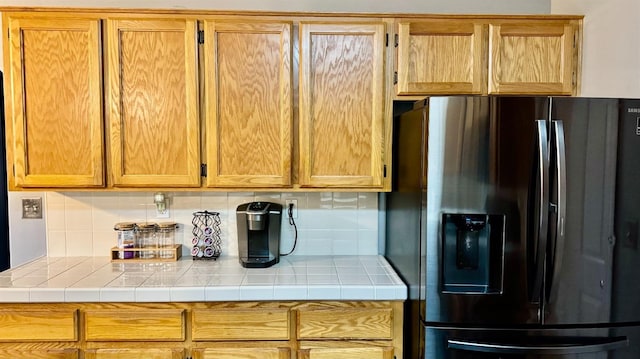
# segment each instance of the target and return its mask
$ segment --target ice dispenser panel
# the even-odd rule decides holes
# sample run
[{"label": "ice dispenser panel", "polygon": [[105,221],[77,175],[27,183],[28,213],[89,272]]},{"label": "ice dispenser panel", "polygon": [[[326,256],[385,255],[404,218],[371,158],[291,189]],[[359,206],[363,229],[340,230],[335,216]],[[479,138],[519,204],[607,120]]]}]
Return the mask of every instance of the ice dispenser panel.
[{"label": "ice dispenser panel", "polygon": [[442,262],[442,291],[446,293],[497,294],[502,293],[504,250],[505,216],[501,215],[478,213],[444,213],[443,218],[442,247],[443,251]]}]

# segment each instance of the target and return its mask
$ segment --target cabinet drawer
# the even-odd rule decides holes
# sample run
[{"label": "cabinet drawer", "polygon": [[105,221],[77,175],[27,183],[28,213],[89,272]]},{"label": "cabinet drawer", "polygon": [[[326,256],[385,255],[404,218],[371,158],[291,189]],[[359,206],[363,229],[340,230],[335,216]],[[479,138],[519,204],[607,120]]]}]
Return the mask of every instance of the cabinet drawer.
[{"label": "cabinet drawer", "polygon": [[301,359],[393,359],[393,347],[362,347],[360,348],[327,348],[303,349],[298,352],[298,358]]},{"label": "cabinet drawer", "polygon": [[180,341],[185,339],[184,320],[184,310],[175,309],[159,310],[142,309],[138,311],[89,311],[85,312],[85,336],[88,341]]},{"label": "cabinet drawer", "polygon": [[388,308],[381,308],[379,309],[342,309],[310,310],[302,309],[298,311],[298,338],[303,339],[392,339],[392,309]]},{"label": "cabinet drawer", "polygon": [[119,349],[93,349],[85,351],[85,359],[184,359],[184,348],[149,348],[145,349],[123,348]]},{"label": "cabinet drawer", "polygon": [[226,348],[204,349],[195,349],[193,359],[291,359],[290,348],[240,348]]},{"label": "cabinet drawer", "polygon": [[41,311],[0,311],[0,341],[73,341],[77,340],[76,322],[76,310],[61,311],[57,310],[43,310]]},{"label": "cabinet drawer", "polygon": [[78,349],[48,349],[36,350],[14,349],[0,349],[0,359],[78,359]]},{"label": "cabinet drawer", "polygon": [[192,338],[197,341],[210,340],[289,340],[289,312],[285,309],[280,310],[276,309],[250,310],[203,310],[193,310],[193,319]]}]

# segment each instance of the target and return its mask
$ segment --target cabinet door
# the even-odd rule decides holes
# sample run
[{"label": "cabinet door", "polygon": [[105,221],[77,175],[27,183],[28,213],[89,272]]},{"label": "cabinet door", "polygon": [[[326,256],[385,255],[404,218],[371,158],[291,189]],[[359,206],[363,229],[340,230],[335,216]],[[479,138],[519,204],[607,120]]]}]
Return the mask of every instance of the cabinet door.
[{"label": "cabinet door", "polygon": [[134,348],[121,348],[117,349],[90,349],[85,352],[85,359],[184,359],[184,349],[180,348],[148,348],[144,349]]},{"label": "cabinet door", "polygon": [[166,187],[194,187],[200,185],[199,123],[197,87],[196,22],[191,20],[151,20],[111,19],[107,21],[108,81],[108,109],[109,117],[111,174],[114,186],[131,187],[161,186]]},{"label": "cabinet door", "polygon": [[207,118],[206,122],[207,144],[207,186],[218,187],[258,187],[289,186],[291,181],[292,121],[291,23],[232,22],[206,21],[205,26],[205,54],[206,98]]},{"label": "cabinet door", "polygon": [[335,309],[301,309],[297,311],[297,337],[302,339],[392,339],[393,335],[393,310],[389,308],[337,308]]},{"label": "cabinet door", "polygon": [[185,326],[184,309],[147,309],[138,311],[120,310],[87,310],[84,314],[84,323],[85,333],[84,338],[89,341],[183,341],[185,337]]},{"label": "cabinet door", "polygon": [[340,23],[304,23],[300,23],[300,101],[299,105],[300,183],[302,187],[381,187],[383,178],[384,71],[384,41],[385,25],[381,23],[344,24]]},{"label": "cabinet door", "polygon": [[486,46],[484,24],[471,20],[458,20],[447,19],[413,22],[399,22],[398,27],[398,41],[397,68],[398,72],[397,95],[444,94],[480,94],[486,92],[486,67]]},{"label": "cabinet door", "polygon": [[230,340],[289,340],[289,310],[283,309],[237,310],[230,310],[226,309],[194,309],[192,312],[192,340],[197,341]]},{"label": "cabinet door", "polygon": [[193,359],[287,359],[291,358],[290,349],[288,348],[275,348],[253,347],[242,347],[241,343],[236,347],[200,349],[195,349],[193,355]]},{"label": "cabinet door", "polygon": [[19,349],[0,349],[0,359],[78,359],[78,349],[27,349],[21,348]]},{"label": "cabinet door", "polygon": [[0,310],[0,342],[11,341],[41,342],[52,341],[76,341],[78,337],[77,332],[77,310],[26,310],[22,311],[10,310]]},{"label": "cabinet door", "polygon": [[570,95],[574,92],[575,73],[574,50],[575,42],[573,25],[568,21],[553,21],[549,20],[533,22],[510,22],[490,25],[490,44],[489,93],[496,94],[549,94]]},{"label": "cabinet door", "polygon": [[393,347],[364,347],[338,348],[324,348],[302,349],[298,351],[298,358],[301,359],[390,359],[394,358],[393,353]]},{"label": "cabinet door", "polygon": [[104,167],[101,65],[101,48],[99,20],[83,19],[22,18],[10,14],[4,18],[9,30],[8,63],[9,78],[5,82],[7,86],[7,130],[8,152],[13,154],[12,161],[14,166],[16,187],[98,187],[104,185]]}]

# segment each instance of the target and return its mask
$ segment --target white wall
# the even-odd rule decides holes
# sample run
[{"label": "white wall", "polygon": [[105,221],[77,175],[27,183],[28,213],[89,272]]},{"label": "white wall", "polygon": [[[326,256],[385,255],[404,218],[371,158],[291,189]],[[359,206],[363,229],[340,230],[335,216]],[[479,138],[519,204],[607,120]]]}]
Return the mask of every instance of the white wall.
[{"label": "white wall", "polygon": [[[295,221],[298,229],[298,244],[292,255],[378,255],[378,193],[336,193],[326,192],[302,193],[207,192],[165,192],[169,200],[169,218],[157,218],[152,192],[46,192],[46,220],[47,254],[52,257],[65,256],[107,256],[116,244],[116,233],[113,228],[116,222],[177,222],[179,227],[176,233],[176,242],[183,245],[183,255],[190,255],[194,212],[206,210],[220,213],[222,256],[237,256],[237,224],[235,211],[238,204],[255,201],[267,201],[282,203],[287,199],[296,199],[298,203],[298,217]],[[281,229],[281,252],[286,253],[293,247],[294,231],[283,214]]]},{"label": "white wall", "polygon": [[98,7],[143,8],[196,9],[241,10],[303,11],[330,12],[395,12],[456,13],[488,13],[505,14],[510,13],[533,14],[542,14],[549,13],[550,0],[493,0],[489,1],[475,0],[313,0],[237,0],[233,1],[225,0],[156,0],[152,2],[147,0],[0,0],[0,6],[36,6],[49,7],[54,6],[77,7]]},{"label": "white wall", "polygon": [[640,1],[636,0],[551,0],[551,13],[556,14],[579,14],[584,15],[584,31],[581,97],[615,97],[640,98]]},{"label": "white wall", "polygon": [[44,214],[42,219],[22,219],[22,198],[42,198],[43,206],[45,205],[44,193],[40,192],[9,192],[8,196],[10,248],[10,266],[15,267],[41,256],[46,255],[45,226],[45,221]]}]

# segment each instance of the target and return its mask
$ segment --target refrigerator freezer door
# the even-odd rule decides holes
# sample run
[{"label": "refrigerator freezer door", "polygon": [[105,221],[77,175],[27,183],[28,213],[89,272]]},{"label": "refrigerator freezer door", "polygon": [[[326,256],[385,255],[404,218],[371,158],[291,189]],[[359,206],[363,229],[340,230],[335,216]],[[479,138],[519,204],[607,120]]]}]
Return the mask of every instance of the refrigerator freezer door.
[{"label": "refrigerator freezer door", "polygon": [[640,353],[640,327],[547,330],[530,331],[520,330],[503,331],[493,330],[465,330],[450,328],[446,329],[425,327],[425,359],[435,358],[442,359],[494,359],[507,358],[530,359],[626,359],[637,358]]}]

